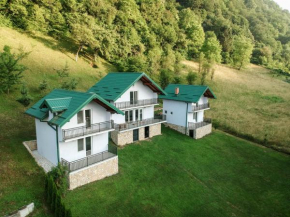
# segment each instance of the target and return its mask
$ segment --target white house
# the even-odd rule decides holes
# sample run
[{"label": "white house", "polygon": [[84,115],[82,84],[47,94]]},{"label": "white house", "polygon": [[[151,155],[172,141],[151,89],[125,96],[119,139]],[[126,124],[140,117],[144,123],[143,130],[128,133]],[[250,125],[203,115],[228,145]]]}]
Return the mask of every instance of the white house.
[{"label": "white house", "polygon": [[62,90],[54,90],[39,101],[25,112],[26,114],[35,117],[37,144],[37,149],[38,153],[53,164],[56,165],[61,162],[67,165],[70,173],[69,176],[70,190],[78,186],[118,173],[118,163],[117,148],[109,145],[109,132],[114,131],[114,126],[111,120],[111,115],[116,113],[123,117],[123,112],[118,109],[96,94]]},{"label": "white house", "polygon": [[96,93],[108,101],[113,105],[122,111],[126,115],[115,114],[111,115],[114,122],[115,131],[111,132],[111,137],[115,144],[122,146],[138,140],[143,140],[150,137],[161,134],[161,123],[165,122],[165,116],[154,116],[154,105],[158,105],[158,95],[166,95],[166,93],[151,79],[144,73],[117,73],[110,73],[88,90],[88,92]]},{"label": "white house", "polygon": [[204,117],[204,111],[210,109],[210,106],[208,100],[209,98],[216,99],[216,97],[208,86],[187,85],[175,84],[169,84],[165,90],[168,95],[162,95],[158,97],[163,100],[163,113],[167,118],[167,123],[166,125],[180,132],[196,139],[202,138],[204,136],[212,132],[212,127],[211,120]]}]

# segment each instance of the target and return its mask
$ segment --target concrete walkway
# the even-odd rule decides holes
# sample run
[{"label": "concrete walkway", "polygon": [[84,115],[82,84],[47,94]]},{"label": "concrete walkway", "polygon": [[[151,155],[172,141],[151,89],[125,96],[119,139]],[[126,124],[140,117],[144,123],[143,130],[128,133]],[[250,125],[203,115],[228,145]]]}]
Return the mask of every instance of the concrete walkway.
[{"label": "concrete walkway", "polygon": [[35,141],[25,141],[27,142],[23,142],[23,144],[25,147],[35,160],[38,165],[44,169],[45,173],[46,173],[52,170],[53,166],[54,167],[56,166],[51,163],[51,162],[42,156],[38,153],[37,149],[35,149],[37,146],[33,148],[34,150],[31,150],[32,148],[30,148],[32,143],[35,143]]}]

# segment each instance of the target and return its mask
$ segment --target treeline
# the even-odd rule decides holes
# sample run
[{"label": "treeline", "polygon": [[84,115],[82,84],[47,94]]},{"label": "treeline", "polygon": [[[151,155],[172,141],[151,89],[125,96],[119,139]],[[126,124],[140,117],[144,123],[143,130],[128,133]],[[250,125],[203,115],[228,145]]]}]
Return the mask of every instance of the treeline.
[{"label": "treeline", "polygon": [[290,71],[290,33],[289,29],[290,15],[288,11],[282,11],[272,0],[217,0],[213,1],[201,0],[188,0],[184,1],[166,0],[63,0],[23,0],[19,1],[13,0],[5,0],[0,3],[0,23],[13,26],[30,32],[39,31],[46,33],[56,38],[73,40],[75,45],[76,61],[85,49],[92,57],[92,62],[100,56],[116,65],[122,71],[144,71],[152,75],[157,74],[162,68],[179,73],[181,65],[178,63],[183,59],[199,59],[201,55],[211,65],[221,62],[241,68],[250,61],[270,67]]}]

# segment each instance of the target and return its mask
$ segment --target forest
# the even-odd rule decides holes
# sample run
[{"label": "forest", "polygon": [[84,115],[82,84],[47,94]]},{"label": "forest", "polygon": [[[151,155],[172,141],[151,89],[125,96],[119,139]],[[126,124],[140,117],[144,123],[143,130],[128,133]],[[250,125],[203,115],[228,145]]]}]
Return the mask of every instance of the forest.
[{"label": "forest", "polygon": [[81,55],[86,55],[90,57],[92,66],[96,65],[95,60],[100,57],[117,66],[119,71],[143,71],[153,76],[163,70],[177,75],[181,67],[180,61],[184,59],[194,59],[204,62],[203,67],[204,73],[209,73],[214,64],[219,63],[227,64],[240,69],[250,62],[281,71],[285,74],[290,72],[290,14],[287,10],[283,10],[271,0],[216,0],[210,1],[202,0],[100,0],[5,0],[0,2],[0,24],[20,29],[32,34],[37,30],[58,39],[71,41],[75,48],[76,62]]}]

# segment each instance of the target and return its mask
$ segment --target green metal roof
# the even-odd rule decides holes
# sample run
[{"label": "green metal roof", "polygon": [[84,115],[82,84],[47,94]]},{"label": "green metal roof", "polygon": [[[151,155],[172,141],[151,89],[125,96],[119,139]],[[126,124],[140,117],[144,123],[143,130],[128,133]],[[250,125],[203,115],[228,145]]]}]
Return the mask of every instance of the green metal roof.
[{"label": "green metal roof", "polygon": [[[67,122],[79,111],[86,105],[92,101],[92,100],[96,100],[101,106],[105,107],[109,110],[120,114],[124,114],[124,113],[108,102],[98,95],[96,94],[65,90],[55,89],[40,100],[25,112],[25,113],[38,119],[42,120],[48,116],[48,112],[51,107],[55,109],[54,113],[57,109],[56,108],[61,105],[62,108],[66,106],[66,110],[62,110],[59,114],[53,117],[48,123],[55,125],[62,126]],[[44,108],[47,103],[49,108]]]},{"label": "green metal roof", "polygon": [[136,82],[141,79],[146,85],[154,91],[166,96],[166,92],[158,85],[148,76],[144,73],[138,72],[115,72],[113,73],[109,73],[97,83],[88,90],[87,92],[91,92],[96,93],[102,97],[107,100],[114,101],[115,101],[126,91]]},{"label": "green metal roof", "polygon": [[[180,101],[188,102],[197,103],[202,96],[205,95],[210,98],[212,98],[216,99],[216,97],[212,91],[208,86],[191,85],[173,84],[169,84],[165,89],[165,90],[167,93],[167,95],[165,96],[159,96],[160,99],[164,99]],[[175,90],[178,86],[179,90],[179,94],[177,95],[175,94]]]},{"label": "green metal roof", "polygon": [[69,107],[72,97],[67,97],[65,98],[48,99],[46,99],[44,100],[40,107],[41,108],[47,108],[52,112],[58,112],[66,110]]}]

